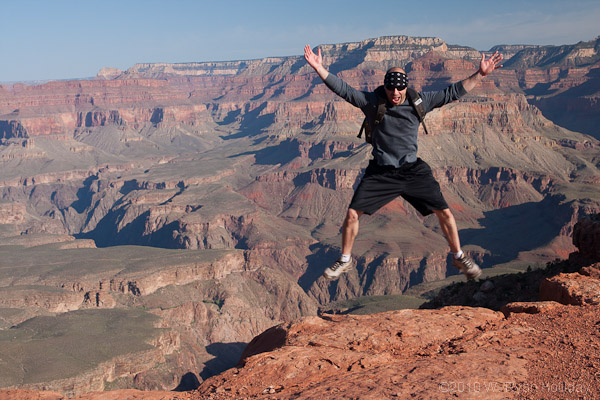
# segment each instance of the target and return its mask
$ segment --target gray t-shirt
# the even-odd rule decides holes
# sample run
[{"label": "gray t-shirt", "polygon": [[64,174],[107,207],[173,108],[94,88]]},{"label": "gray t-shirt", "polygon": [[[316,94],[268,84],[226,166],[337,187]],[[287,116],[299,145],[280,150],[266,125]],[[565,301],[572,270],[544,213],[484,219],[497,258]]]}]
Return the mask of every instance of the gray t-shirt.
[{"label": "gray t-shirt", "polygon": [[[376,93],[360,91],[352,87],[335,75],[330,73],[324,82],[332,91],[353,105],[361,109],[365,115],[371,128],[373,149],[372,154],[378,165],[399,167],[406,162],[413,162],[417,160],[417,154],[418,146],[417,142],[419,122],[418,115],[408,100],[397,106],[393,106],[387,101],[387,109],[382,121],[373,129],[374,121],[376,117],[378,104]],[[440,91],[432,91],[420,93],[426,113],[458,99],[467,93],[461,82],[457,82]]]}]

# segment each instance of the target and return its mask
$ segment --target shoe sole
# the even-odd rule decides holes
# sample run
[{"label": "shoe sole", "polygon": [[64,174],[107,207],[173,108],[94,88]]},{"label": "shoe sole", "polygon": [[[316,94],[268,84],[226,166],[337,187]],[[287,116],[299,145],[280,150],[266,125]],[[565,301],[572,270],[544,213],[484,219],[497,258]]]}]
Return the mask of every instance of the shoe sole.
[{"label": "shoe sole", "polygon": [[[324,273],[321,275],[326,279],[330,281],[331,281],[335,280],[339,278],[339,276],[330,276]],[[341,274],[340,275],[341,277]]]},{"label": "shoe sole", "polygon": [[328,275],[326,271],[324,272],[323,272],[322,276],[328,280],[331,281],[339,279],[339,277],[343,274],[348,272],[353,266],[352,264],[342,270],[341,270],[340,274],[336,276],[332,276]]},{"label": "shoe sole", "polygon": [[456,268],[463,274],[464,274],[468,281],[469,280],[473,280],[478,278],[481,276],[482,272],[481,268],[479,266],[476,273],[471,275],[466,273],[463,268],[462,268],[458,265],[457,265],[453,262],[452,261],[452,265]]},{"label": "shoe sole", "polygon": [[464,275],[466,276],[468,280],[472,280],[476,279],[480,277],[482,273],[481,269],[478,269],[478,271],[470,276],[466,274]]}]

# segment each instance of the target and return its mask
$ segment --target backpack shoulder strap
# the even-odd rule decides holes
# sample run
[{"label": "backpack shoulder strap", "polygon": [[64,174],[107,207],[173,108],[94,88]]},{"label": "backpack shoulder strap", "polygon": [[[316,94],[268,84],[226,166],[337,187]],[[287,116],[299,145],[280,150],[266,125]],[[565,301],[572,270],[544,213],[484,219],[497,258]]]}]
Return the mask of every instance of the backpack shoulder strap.
[{"label": "backpack shoulder strap", "polygon": [[375,91],[375,93],[377,97],[378,104],[376,117],[375,121],[375,125],[379,124],[382,120],[385,114],[386,108],[387,97],[383,86],[379,86]]},{"label": "backpack shoulder strap", "polygon": [[[379,86],[375,91],[377,98],[377,109],[376,116],[374,122],[374,126],[377,126],[383,119],[387,108],[386,105],[386,97],[383,86]],[[364,130],[365,134],[365,140],[369,143],[371,143],[371,130],[367,120],[367,118],[365,118],[359,131],[358,138],[361,138]]]},{"label": "backpack shoulder strap", "polygon": [[427,128],[425,124],[424,119],[426,112],[424,108],[422,100],[419,94],[416,90],[412,88],[407,88],[407,96],[410,103],[413,107],[417,113],[419,120],[422,124],[424,128],[425,133],[428,134]]}]

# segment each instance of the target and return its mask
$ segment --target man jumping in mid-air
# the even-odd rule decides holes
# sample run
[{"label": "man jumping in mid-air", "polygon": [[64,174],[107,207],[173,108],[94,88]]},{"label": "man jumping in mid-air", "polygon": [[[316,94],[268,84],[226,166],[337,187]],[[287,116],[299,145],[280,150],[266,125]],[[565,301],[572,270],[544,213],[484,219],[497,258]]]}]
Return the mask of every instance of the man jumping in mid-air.
[{"label": "man jumping in mid-air", "polygon": [[[385,75],[383,88],[378,93],[385,93],[385,113],[380,121],[376,121],[378,106],[377,90],[373,92],[358,91],[333,74],[329,73],[322,63],[322,56],[319,48],[316,55],[309,45],[305,45],[305,59],[332,91],[356,107],[360,108],[365,115],[370,128],[373,148],[371,160],[349,206],[342,228],[342,255],[332,266],[327,268],[323,274],[328,280],[336,279],[343,273],[348,271],[353,265],[351,255],[353,245],[359,229],[359,219],[362,214],[370,215],[400,195],[424,216],[435,213],[438,218],[441,229],[447,240],[452,254],[453,265],[466,275],[467,279],[475,279],[481,275],[481,269],[473,260],[464,254],[461,248],[456,222],[427,163],[417,157],[417,140],[419,124],[419,115],[407,99],[408,78],[402,68],[391,68]],[[483,53],[478,71],[462,81],[452,84],[446,90],[420,93],[425,111],[428,112],[458,99],[474,88],[483,78],[501,66],[502,55],[496,52],[487,61]]]}]

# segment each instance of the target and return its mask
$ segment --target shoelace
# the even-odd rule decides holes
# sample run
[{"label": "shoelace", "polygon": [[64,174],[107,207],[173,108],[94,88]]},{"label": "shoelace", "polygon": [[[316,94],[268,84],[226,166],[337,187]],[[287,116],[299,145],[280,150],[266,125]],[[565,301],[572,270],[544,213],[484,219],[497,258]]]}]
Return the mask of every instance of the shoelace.
[{"label": "shoelace", "polygon": [[459,259],[457,259],[458,262],[462,264],[462,268],[464,268],[464,272],[468,273],[469,272],[473,269],[474,269],[474,264],[472,260],[469,258],[464,256]]},{"label": "shoelace", "polygon": [[464,257],[460,260],[468,269],[474,268],[473,267],[473,263],[471,259]]},{"label": "shoelace", "polygon": [[332,267],[331,266],[332,271],[336,271],[338,268],[342,267],[344,263],[338,260],[339,261],[336,261]]}]

